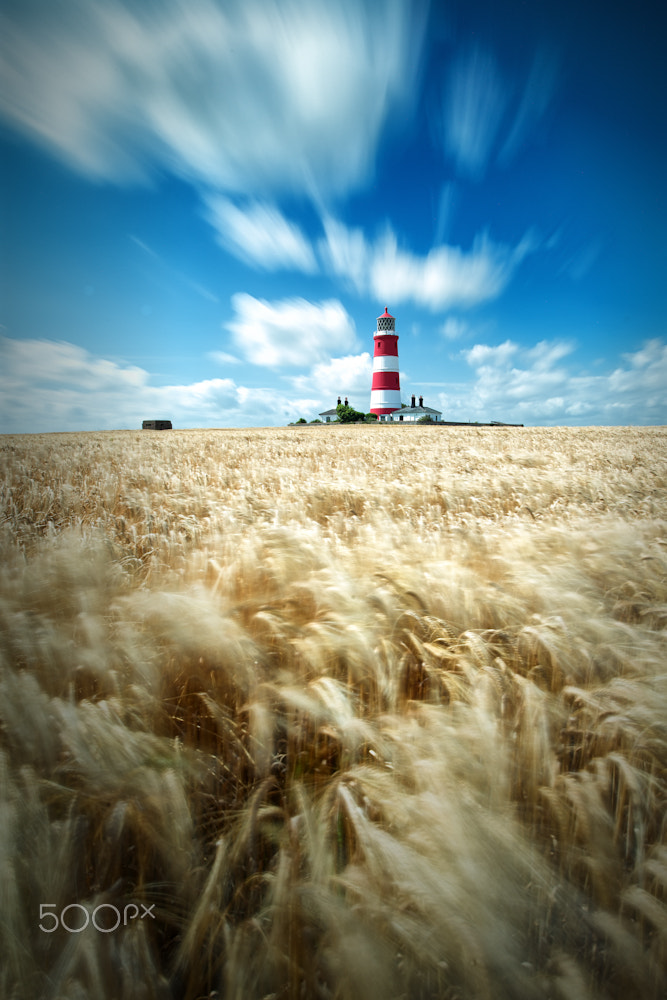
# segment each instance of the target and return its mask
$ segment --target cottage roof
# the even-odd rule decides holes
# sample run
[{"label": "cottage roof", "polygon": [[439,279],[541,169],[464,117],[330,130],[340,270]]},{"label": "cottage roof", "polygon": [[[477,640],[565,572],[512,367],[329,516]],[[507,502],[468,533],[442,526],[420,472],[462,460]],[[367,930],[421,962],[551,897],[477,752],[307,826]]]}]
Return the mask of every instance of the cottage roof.
[{"label": "cottage roof", "polygon": [[405,407],[395,412],[397,412],[403,415],[412,414],[422,416],[428,415],[430,414],[441,415],[442,412],[427,406],[417,406],[413,407]]}]

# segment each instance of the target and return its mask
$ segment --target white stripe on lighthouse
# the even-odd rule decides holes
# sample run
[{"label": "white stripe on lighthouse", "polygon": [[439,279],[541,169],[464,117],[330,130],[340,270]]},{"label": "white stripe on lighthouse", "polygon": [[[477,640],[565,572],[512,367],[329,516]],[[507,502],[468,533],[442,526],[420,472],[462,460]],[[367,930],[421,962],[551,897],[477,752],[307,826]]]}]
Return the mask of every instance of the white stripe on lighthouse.
[{"label": "white stripe on lighthouse", "polygon": [[372,389],[371,394],[370,409],[377,408],[386,408],[401,409],[400,390],[390,389]]},{"label": "white stripe on lighthouse", "polygon": [[398,357],[395,355],[376,355],[373,360],[373,371],[398,371]]}]

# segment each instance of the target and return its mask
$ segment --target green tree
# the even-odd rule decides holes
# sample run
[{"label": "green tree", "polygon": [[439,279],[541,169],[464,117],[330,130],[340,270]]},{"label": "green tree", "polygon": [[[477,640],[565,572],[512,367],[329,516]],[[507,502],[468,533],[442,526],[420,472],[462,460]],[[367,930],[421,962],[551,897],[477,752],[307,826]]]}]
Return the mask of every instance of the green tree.
[{"label": "green tree", "polygon": [[365,417],[364,413],[356,410],[348,405],[342,404],[338,404],[336,408],[337,416],[341,423],[363,422]]}]

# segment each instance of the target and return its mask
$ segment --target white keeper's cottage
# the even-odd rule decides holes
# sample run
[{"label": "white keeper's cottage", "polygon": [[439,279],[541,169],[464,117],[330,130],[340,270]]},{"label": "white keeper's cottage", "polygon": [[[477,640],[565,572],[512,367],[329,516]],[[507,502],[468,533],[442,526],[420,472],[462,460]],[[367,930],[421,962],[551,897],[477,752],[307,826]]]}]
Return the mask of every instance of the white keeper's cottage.
[{"label": "white keeper's cottage", "polygon": [[442,412],[427,406],[423,405],[423,396],[419,396],[419,404],[415,406],[415,395],[411,396],[411,406],[402,408],[392,414],[393,422],[416,422],[425,417],[430,417],[433,422],[441,421],[442,416]]}]

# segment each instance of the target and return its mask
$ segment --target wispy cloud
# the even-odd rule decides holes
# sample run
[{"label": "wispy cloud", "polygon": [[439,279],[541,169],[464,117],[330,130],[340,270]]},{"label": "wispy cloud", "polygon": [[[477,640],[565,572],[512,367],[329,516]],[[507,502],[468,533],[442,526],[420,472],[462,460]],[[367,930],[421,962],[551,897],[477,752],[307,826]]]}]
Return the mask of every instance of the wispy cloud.
[{"label": "wispy cloud", "polygon": [[350,229],[331,217],[324,217],[325,238],[319,243],[319,250],[326,267],[332,273],[345,279],[360,293],[370,293],[377,299],[391,298],[396,303],[410,300],[433,311],[453,307],[467,307],[496,298],[504,290],[522,259],[535,248],[535,237],[529,232],[514,248],[495,243],[484,233],[476,237],[469,251],[445,244],[434,247],[423,257],[399,246],[396,235],[390,226],[371,244],[360,229]]},{"label": "wispy cloud", "polygon": [[359,293],[367,293],[370,284],[369,271],[374,249],[367,240],[363,231],[359,228],[351,229],[327,214],[323,220],[325,236],[319,243],[318,248],[326,269],[335,276],[342,277]]},{"label": "wispy cloud", "polygon": [[451,340],[459,339],[467,333],[469,328],[467,323],[459,318],[454,316],[449,316],[445,321],[440,328],[440,332],[446,339]]},{"label": "wispy cloud", "polygon": [[442,243],[447,239],[451,224],[456,200],[456,189],[454,183],[448,182],[442,185],[438,201],[438,205],[435,236],[434,241],[436,245]]},{"label": "wispy cloud", "polygon": [[212,360],[222,365],[230,365],[228,364],[236,365],[242,363],[240,359],[233,355],[220,351],[210,351],[207,356]]},{"label": "wispy cloud", "polygon": [[561,266],[560,271],[569,275],[573,280],[578,281],[582,280],[589,272],[596,262],[602,249],[602,242],[598,237],[581,245],[571,254],[567,258]]},{"label": "wispy cloud", "polygon": [[435,132],[440,135],[445,153],[454,163],[460,175],[478,180],[484,175],[490,163],[497,162],[507,165],[530,136],[544,116],[556,93],[557,75],[557,59],[553,51],[541,47],[536,53],[524,83],[502,71],[494,54],[478,45],[461,52],[453,61],[444,79],[441,118],[435,122]]},{"label": "wispy cloud", "polygon": [[311,273],[317,271],[317,263],[311,246],[297,225],[288,221],[274,205],[252,201],[242,209],[222,195],[208,195],[205,199],[207,219],[216,230],[218,242],[235,256],[252,266],[269,270],[290,269]]},{"label": "wispy cloud", "polygon": [[510,161],[518,149],[543,116],[552,100],[556,89],[557,71],[557,61],[554,52],[546,49],[540,49],[535,55],[530,72],[511,126],[499,154],[499,161],[505,164]]},{"label": "wispy cloud", "polygon": [[181,271],[175,268],[162,256],[135,235],[130,234],[130,240],[144,252],[149,257],[150,257],[169,278],[174,279],[190,288],[198,295],[210,302],[217,303],[221,300],[216,295]]},{"label": "wispy cloud", "polygon": [[290,366],[300,368],[330,359],[332,355],[353,348],[356,344],[354,323],[340,302],[336,300],[312,303],[300,298],[295,298],[273,302],[257,299],[245,293],[233,295],[232,302],[236,317],[226,324],[236,346],[246,360],[256,365],[274,368]]},{"label": "wispy cloud", "polygon": [[288,189],[324,197],[344,193],[367,178],[387,115],[397,110],[414,91],[413,83],[420,64],[425,5],[402,0],[380,5],[368,0],[293,0],[287,4],[260,0],[162,0],[161,4],[89,3],[79,0],[40,1],[7,9],[1,23],[0,115],[5,121],[87,176],[125,182],[146,179],[156,170],[172,172],[212,189],[258,195]]},{"label": "wispy cloud", "polygon": [[477,178],[483,174],[509,101],[509,90],[491,53],[475,47],[455,60],[450,72],[444,108],[444,137],[447,150],[454,159],[461,173]]}]

